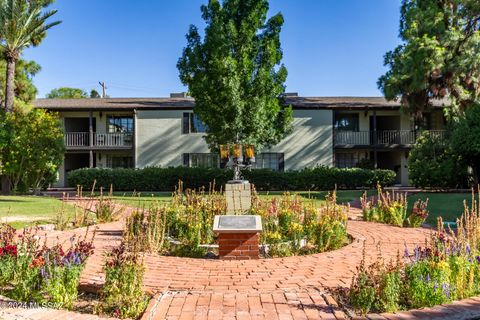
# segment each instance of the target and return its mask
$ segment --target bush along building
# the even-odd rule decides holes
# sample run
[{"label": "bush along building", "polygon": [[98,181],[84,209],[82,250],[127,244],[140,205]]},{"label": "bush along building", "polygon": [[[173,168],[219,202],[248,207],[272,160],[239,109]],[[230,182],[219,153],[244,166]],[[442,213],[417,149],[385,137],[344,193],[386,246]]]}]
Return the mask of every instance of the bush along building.
[{"label": "bush along building", "polygon": [[[59,169],[59,179],[56,186],[67,186],[66,176],[69,171],[81,168],[140,168],[156,166],[165,167],[219,167],[219,155],[211,152],[204,140],[205,127],[194,114],[194,100],[182,94],[171,94],[170,98],[116,98],[94,99],[39,99],[34,102],[36,107],[58,112],[64,127],[66,151],[63,164]],[[409,115],[402,112],[399,103],[387,101],[379,97],[300,97],[295,94],[286,94],[285,102],[293,107],[294,131],[271,149],[257,151],[255,168],[266,168],[278,171],[298,170],[320,166],[333,166],[341,168],[358,167],[388,169],[396,172],[396,185],[409,185],[407,164],[409,151],[420,133],[425,130],[429,130],[443,137],[445,121],[441,104],[436,105],[424,115],[421,121],[413,121]]]}]

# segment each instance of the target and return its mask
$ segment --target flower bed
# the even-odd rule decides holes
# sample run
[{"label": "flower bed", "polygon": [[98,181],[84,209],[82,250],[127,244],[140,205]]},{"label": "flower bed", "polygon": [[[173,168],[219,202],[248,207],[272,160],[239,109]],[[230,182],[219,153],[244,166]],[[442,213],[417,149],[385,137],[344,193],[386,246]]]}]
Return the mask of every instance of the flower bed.
[{"label": "flower bed", "polygon": [[369,312],[391,312],[433,306],[473,296],[480,295],[480,211],[474,202],[474,206],[471,210],[467,208],[461,218],[457,220],[458,230],[444,229],[442,218],[438,222],[438,229],[426,243],[423,247],[417,246],[411,253],[406,247],[403,257],[398,257],[396,261],[386,263],[380,258],[374,263],[367,266],[364,261],[360,265],[349,289],[339,295],[339,299],[343,301],[345,306],[363,315]]},{"label": "flower bed", "polygon": [[[127,243],[144,251],[157,252],[167,255],[198,257],[215,256],[210,245],[216,243],[216,237],[212,229],[214,216],[224,214],[226,210],[226,204],[224,194],[213,192],[207,193],[188,190],[184,193],[180,188],[173,196],[171,203],[161,205],[157,203],[145,210],[139,210],[126,220],[125,237]],[[335,192],[326,199],[325,205],[317,208],[313,203],[303,203],[299,197],[286,193],[280,198],[274,198],[270,200],[261,200],[254,192],[250,214],[261,215],[263,226],[263,231],[260,239],[265,257],[286,256],[321,252],[336,249],[346,244],[349,240],[346,232],[348,207],[336,204]]]},{"label": "flower bed", "polygon": [[93,252],[93,238],[87,241],[86,236],[79,239],[71,238],[69,247],[65,252],[60,244],[49,247],[40,243],[39,238],[34,229],[25,229],[19,237],[15,237],[15,229],[6,224],[0,224],[0,292],[13,299],[23,302],[34,302],[40,304],[48,303],[58,308],[71,309],[78,295],[77,289],[80,275],[86,260]]},{"label": "flower bed", "polygon": [[378,184],[377,189],[377,196],[368,198],[365,192],[361,198],[361,203],[363,218],[366,221],[378,222],[390,224],[402,227],[419,227],[424,223],[428,216],[428,212],[427,208],[428,204],[428,199],[425,201],[419,200],[415,202],[412,211],[407,216],[407,207],[408,207],[406,194],[384,191],[381,188]]}]

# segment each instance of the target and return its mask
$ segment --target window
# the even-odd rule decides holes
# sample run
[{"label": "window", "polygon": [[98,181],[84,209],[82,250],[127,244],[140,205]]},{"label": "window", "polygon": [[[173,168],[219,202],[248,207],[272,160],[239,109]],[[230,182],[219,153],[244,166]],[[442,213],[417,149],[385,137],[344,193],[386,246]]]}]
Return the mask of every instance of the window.
[{"label": "window", "polygon": [[187,153],[183,154],[183,162],[184,166],[189,167],[211,168],[215,168],[219,167],[219,155],[215,153]]},{"label": "window", "polygon": [[358,160],[358,154],[356,153],[337,153],[335,156],[335,163],[337,168],[352,168],[357,166]]},{"label": "window", "polygon": [[133,157],[129,156],[107,156],[106,160],[106,164],[108,168],[133,168]]},{"label": "window", "polygon": [[335,116],[335,121],[334,125],[335,129],[345,131],[359,131],[359,115],[355,113],[347,114],[336,113]]},{"label": "window", "polygon": [[202,133],[206,132],[206,127],[205,125],[194,113],[190,112],[185,112],[183,115],[183,119],[182,132],[183,134],[194,133]]},{"label": "window", "polygon": [[257,169],[270,169],[276,171],[284,171],[284,154],[282,153],[260,153],[256,155],[256,161],[253,167]]},{"label": "window", "polygon": [[108,116],[107,119],[107,127],[108,133],[132,133],[133,131],[133,117],[125,116]]}]

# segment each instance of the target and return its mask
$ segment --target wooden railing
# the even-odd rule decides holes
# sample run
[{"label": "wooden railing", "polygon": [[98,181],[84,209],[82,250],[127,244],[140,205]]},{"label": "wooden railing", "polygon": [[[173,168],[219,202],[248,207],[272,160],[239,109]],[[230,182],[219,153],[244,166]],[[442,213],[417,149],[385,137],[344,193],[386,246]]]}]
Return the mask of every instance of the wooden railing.
[{"label": "wooden railing", "polygon": [[128,147],[132,146],[132,138],[133,140],[132,134],[122,133],[94,133],[94,141],[93,145],[99,147]]},{"label": "wooden railing", "polygon": [[65,133],[65,146],[68,147],[84,147],[89,146],[90,142],[90,138],[89,135],[91,135],[87,132],[67,132],[69,133]]},{"label": "wooden railing", "polygon": [[82,149],[89,148],[127,148],[132,146],[133,140],[133,135],[130,133],[95,133],[90,134],[89,132],[66,132],[65,135],[65,147],[72,149],[78,148]]},{"label": "wooden railing", "polygon": [[[384,145],[390,146],[393,145],[399,145],[408,146],[414,144],[419,135],[425,131],[399,130],[364,131],[348,131],[334,130],[334,146],[349,146],[347,145],[355,146]],[[445,130],[429,130],[430,134],[437,136],[441,139],[444,139]]]}]

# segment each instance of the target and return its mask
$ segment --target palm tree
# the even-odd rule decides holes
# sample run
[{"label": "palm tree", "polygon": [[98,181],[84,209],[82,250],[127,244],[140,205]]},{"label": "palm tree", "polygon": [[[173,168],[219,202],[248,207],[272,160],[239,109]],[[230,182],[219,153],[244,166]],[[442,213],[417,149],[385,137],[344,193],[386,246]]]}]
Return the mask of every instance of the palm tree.
[{"label": "palm tree", "polygon": [[52,27],[62,22],[56,21],[51,23],[47,23],[47,19],[56,14],[57,10],[45,10],[47,6],[53,2],[53,0],[0,0],[0,44],[4,50],[4,54],[7,64],[5,102],[5,111],[9,112],[13,110],[14,91],[15,65],[24,49],[31,46],[37,46],[43,39],[46,35],[46,31]]}]

